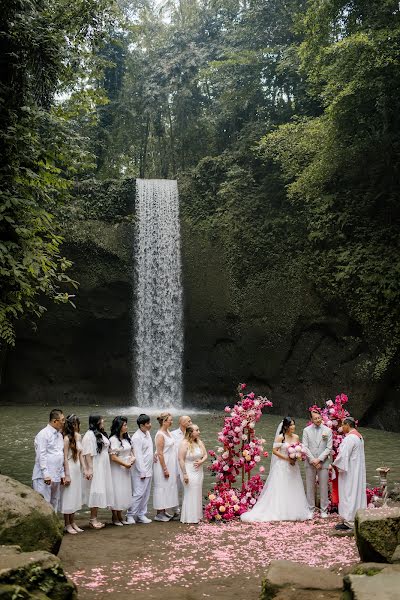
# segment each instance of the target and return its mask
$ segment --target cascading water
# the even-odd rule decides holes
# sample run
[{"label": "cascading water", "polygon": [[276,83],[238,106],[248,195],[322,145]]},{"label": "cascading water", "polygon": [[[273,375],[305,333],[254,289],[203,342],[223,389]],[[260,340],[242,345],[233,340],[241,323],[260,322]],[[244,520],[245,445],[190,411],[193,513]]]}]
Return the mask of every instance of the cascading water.
[{"label": "cascading water", "polygon": [[170,180],[152,180],[136,179],[136,215],[138,220],[135,253],[135,305],[133,313],[134,325],[134,354],[135,358],[134,403],[141,407],[165,408],[172,407],[178,408],[182,406],[183,312],[181,275],[179,200],[177,182]]}]

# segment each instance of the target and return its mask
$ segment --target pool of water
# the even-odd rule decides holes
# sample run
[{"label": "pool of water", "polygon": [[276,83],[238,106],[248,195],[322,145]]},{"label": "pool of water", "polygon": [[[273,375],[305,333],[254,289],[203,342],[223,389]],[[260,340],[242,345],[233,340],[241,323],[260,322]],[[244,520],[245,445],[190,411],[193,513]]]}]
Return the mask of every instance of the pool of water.
[{"label": "pool of water", "polygon": [[[37,432],[47,424],[49,407],[17,405],[19,406],[0,406],[1,431],[0,442],[0,473],[10,476],[30,486],[34,459],[33,440]],[[383,465],[390,467],[389,480],[390,484],[400,481],[400,434],[361,427],[360,432],[364,435],[367,473],[367,482],[371,487],[378,484],[376,469]],[[194,423],[199,425],[202,438],[208,450],[217,447],[217,434],[223,424],[224,412],[208,413],[196,413],[191,410],[190,414]],[[129,432],[133,433],[136,429],[136,417],[143,409],[138,410],[134,407],[121,409],[101,406],[97,411],[105,417],[105,426],[108,431],[114,416],[122,414],[128,417]],[[265,450],[271,451],[275,431],[281,418],[277,416],[266,413],[257,425],[256,430],[257,435],[266,439]],[[96,409],[88,406],[68,406],[64,408],[64,414],[77,413],[81,420],[81,433],[86,432],[89,413],[96,414]],[[212,487],[214,479],[206,469],[205,474],[204,491]],[[301,436],[302,429],[306,424],[306,420],[298,419],[296,423],[297,433]],[[153,437],[159,426],[154,415],[152,419],[153,428],[152,433]],[[262,463],[268,472],[270,459],[266,458]],[[172,428],[177,427],[178,418],[176,414]]]}]

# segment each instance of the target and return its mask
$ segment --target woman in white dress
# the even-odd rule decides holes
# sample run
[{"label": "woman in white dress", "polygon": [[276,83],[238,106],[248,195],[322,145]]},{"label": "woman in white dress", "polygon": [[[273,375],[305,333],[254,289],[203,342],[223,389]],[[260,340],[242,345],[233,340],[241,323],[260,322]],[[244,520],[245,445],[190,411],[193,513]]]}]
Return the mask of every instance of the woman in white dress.
[{"label": "woman in white dress", "polygon": [[89,429],[85,434],[82,440],[82,454],[84,458],[86,467],[86,473],[83,488],[83,503],[87,505],[90,509],[90,515],[89,526],[95,529],[101,529],[106,525],[98,521],[98,508],[112,507],[114,504],[114,498],[109,453],[110,442],[104,429],[104,420],[102,416],[92,415],[89,418]]},{"label": "woman in white dress", "polygon": [[248,512],[241,515],[241,520],[245,522],[292,521],[300,521],[312,519],[313,513],[309,509],[299,465],[297,460],[289,458],[286,448],[291,444],[299,442],[299,438],[295,433],[295,421],[290,417],[285,417],[283,422],[279,425],[273,446],[273,454],[269,476],[263,489],[254,507]]},{"label": "woman in white dress", "polygon": [[111,428],[110,443],[111,473],[114,492],[114,504],[112,507],[112,521],[114,525],[123,526],[123,520],[122,511],[127,510],[132,503],[132,480],[130,470],[135,461],[130,438],[128,434],[127,418],[120,416],[116,416],[113,421]]},{"label": "woman in white dress", "polygon": [[178,503],[177,468],[175,441],[168,430],[172,424],[172,419],[171,414],[167,412],[163,412],[157,418],[160,428],[155,437],[155,441],[157,461],[154,465],[153,472],[153,480],[154,484],[153,493],[153,506],[157,513],[154,520],[164,522],[169,521],[171,517],[167,517],[166,509],[176,507]]},{"label": "woman in white dress", "polygon": [[64,484],[61,488],[61,511],[64,515],[65,531],[71,534],[75,534],[84,531],[75,524],[75,512],[81,509],[82,505],[82,492],[83,470],[82,448],[80,430],[80,420],[76,415],[72,414],[66,417],[64,432],[64,465],[65,477]]},{"label": "woman in white dress", "polygon": [[181,476],[184,486],[184,495],[182,504],[180,521],[183,523],[199,523],[203,516],[202,495],[202,488],[204,475],[203,470],[203,464],[207,459],[207,452],[203,443],[200,438],[200,431],[197,425],[193,424],[186,428],[185,436],[179,447],[179,464],[181,472]]}]

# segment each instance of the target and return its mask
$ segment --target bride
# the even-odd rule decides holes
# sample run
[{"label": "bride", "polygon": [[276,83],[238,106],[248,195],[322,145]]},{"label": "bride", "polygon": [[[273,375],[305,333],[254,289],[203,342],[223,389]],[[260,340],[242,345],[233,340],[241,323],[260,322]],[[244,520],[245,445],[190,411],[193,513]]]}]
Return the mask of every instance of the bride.
[{"label": "bride", "polygon": [[290,417],[285,417],[278,427],[274,443],[269,476],[257,502],[251,510],[241,515],[241,521],[248,522],[289,521],[301,521],[313,518],[313,513],[309,510],[299,465],[297,460],[289,458],[287,451],[288,445],[299,442],[299,438],[295,433],[295,421]]}]

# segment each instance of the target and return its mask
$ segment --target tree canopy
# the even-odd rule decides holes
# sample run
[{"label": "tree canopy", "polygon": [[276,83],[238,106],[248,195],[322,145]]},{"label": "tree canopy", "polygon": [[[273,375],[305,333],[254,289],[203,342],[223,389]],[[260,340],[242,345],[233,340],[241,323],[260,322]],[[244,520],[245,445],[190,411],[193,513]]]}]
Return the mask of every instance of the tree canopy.
[{"label": "tree canopy", "polygon": [[189,0],[98,2],[41,0],[12,0],[7,4],[0,35],[5,73],[1,86],[2,184],[0,266],[0,337],[13,343],[13,319],[26,312],[41,313],[40,294],[68,302],[67,260],[61,258],[56,206],[67,201],[71,182],[89,177],[97,181],[141,177],[178,177],[182,199],[182,217],[196,227],[222,237],[234,281],[263,280],[283,256],[290,257],[293,273],[302,272],[332,311],[344,312],[353,324],[354,332],[377,350],[375,373],[377,380],[396,363],[400,341],[399,214],[398,202],[400,137],[399,119],[400,55],[400,26],[398,2],[394,0]]}]

